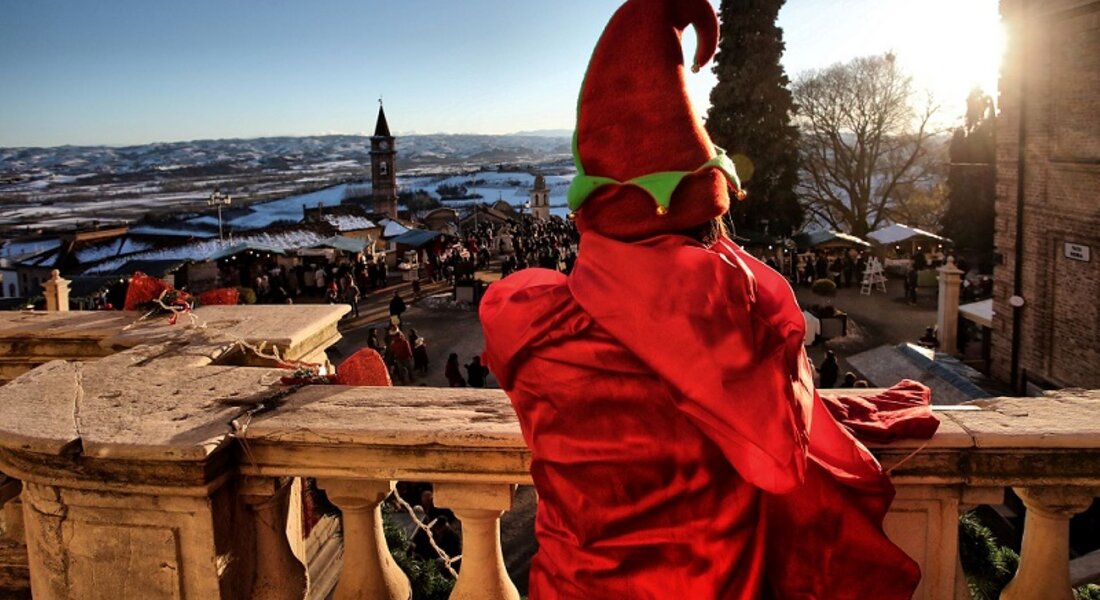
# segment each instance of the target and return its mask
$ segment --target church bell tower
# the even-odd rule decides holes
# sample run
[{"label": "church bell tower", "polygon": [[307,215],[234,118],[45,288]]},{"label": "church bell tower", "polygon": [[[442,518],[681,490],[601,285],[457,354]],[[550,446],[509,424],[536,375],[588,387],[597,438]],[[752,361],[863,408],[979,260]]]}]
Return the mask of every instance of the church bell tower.
[{"label": "church bell tower", "polygon": [[374,134],[371,138],[371,169],[373,205],[373,212],[384,214],[392,218],[397,218],[396,152],[395,145],[395,139],[391,134],[381,101]]},{"label": "church bell tower", "polygon": [[549,220],[550,216],[550,191],[545,182],[545,177],[541,174],[536,175],[534,187],[530,195],[530,206],[533,218],[543,221]]}]

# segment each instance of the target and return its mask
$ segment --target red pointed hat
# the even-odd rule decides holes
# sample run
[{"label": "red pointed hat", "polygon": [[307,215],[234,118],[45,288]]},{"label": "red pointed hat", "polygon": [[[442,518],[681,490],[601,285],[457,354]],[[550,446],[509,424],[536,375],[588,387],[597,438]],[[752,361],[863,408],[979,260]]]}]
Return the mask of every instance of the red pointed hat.
[{"label": "red pointed hat", "polygon": [[628,0],[612,17],[595,49],[580,93],[573,151],[578,173],[569,191],[569,204],[580,232],[593,231],[614,239],[633,241],[659,234],[688,231],[724,214],[729,208],[729,187],[733,187],[741,198],[740,184],[731,161],[711,141],[692,106],[687,90],[681,35],[688,25],[694,26],[698,41],[692,69],[696,71],[711,60],[717,48],[719,26],[717,16],[708,0]]}]

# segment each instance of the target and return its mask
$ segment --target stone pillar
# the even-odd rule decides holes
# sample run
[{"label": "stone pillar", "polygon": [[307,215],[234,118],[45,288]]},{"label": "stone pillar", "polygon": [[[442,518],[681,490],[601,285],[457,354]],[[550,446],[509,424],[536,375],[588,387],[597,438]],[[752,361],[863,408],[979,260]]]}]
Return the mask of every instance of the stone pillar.
[{"label": "stone pillar", "polygon": [[954,257],[948,257],[946,264],[938,270],[939,287],[937,325],[940,345],[939,350],[948,354],[956,354],[958,327],[958,311],[960,303],[960,294],[961,278],[964,273],[955,266]]},{"label": "stone pillar", "polygon": [[1084,511],[1091,505],[1097,490],[1069,487],[1032,487],[1015,489],[1027,508],[1019,565],[1016,575],[1001,593],[1000,600],[1028,600],[1040,598],[1051,600],[1073,600],[1069,564],[1069,520],[1073,515]]},{"label": "stone pillar", "polygon": [[518,592],[506,571],[500,541],[500,516],[512,506],[514,487],[509,485],[449,483],[436,483],[434,501],[439,506],[450,508],[462,523],[463,543],[461,569],[457,581],[450,600],[519,600]]},{"label": "stone pillar", "polygon": [[46,299],[46,310],[50,312],[65,312],[69,311],[69,287],[70,281],[61,277],[59,271],[55,269],[51,273],[50,279],[43,283],[45,299]]},{"label": "stone pillar", "polygon": [[324,489],[330,501],[342,510],[344,548],[343,567],[334,595],[334,600],[410,600],[411,588],[407,577],[394,561],[389,551],[383,532],[381,504],[393,489],[394,481],[353,480],[349,479],[320,479],[317,486]]},{"label": "stone pillar", "polygon": [[248,597],[241,594],[242,573],[254,570],[254,556],[232,551],[240,524],[233,519],[235,501],[229,489],[212,480],[205,486],[172,489],[154,484],[119,484],[120,479],[138,470],[129,464],[130,472],[108,472],[97,490],[92,477],[78,481],[58,478],[33,482],[24,475],[23,505],[31,584],[36,600],[68,600],[73,598],[127,600],[196,600],[205,598]]},{"label": "stone pillar", "polygon": [[[289,478],[246,477],[241,483],[238,494],[251,513],[255,538],[255,569],[250,596],[251,600],[301,600],[306,597],[309,585],[306,568],[295,555],[288,538],[287,525],[293,479]],[[300,514],[292,517],[300,521]]]}]

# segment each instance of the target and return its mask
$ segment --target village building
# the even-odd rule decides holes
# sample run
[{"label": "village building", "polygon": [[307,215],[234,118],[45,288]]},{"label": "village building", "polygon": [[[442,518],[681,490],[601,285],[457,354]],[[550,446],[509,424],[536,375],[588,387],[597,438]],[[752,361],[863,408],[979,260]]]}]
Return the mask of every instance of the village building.
[{"label": "village building", "polygon": [[1100,74],[1095,57],[1100,56],[1100,3],[1065,0],[1003,0],[1000,6],[1010,41],[1002,72],[997,140],[996,259],[992,327],[992,373],[1020,391],[1059,387],[1100,387],[1100,256],[1100,121],[1095,118],[1100,105]]}]

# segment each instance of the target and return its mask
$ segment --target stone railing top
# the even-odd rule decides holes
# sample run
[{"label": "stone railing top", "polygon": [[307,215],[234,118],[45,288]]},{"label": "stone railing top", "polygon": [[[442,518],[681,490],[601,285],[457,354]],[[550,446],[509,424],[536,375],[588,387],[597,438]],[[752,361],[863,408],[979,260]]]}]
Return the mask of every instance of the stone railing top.
[{"label": "stone railing top", "polygon": [[33,341],[39,339],[91,340],[96,341],[103,340],[117,333],[140,317],[139,313],[116,311],[50,312],[34,311],[0,311],[0,340],[24,340]]},{"label": "stone railing top", "polygon": [[102,342],[110,347],[121,349],[178,338],[182,329],[202,328],[218,339],[240,340],[257,346],[262,343],[277,346],[286,358],[295,359],[316,346],[325,347],[338,339],[337,323],[351,308],[345,304],[329,305],[263,305],[241,306],[204,306],[195,310],[193,318],[185,315],[180,317],[176,325],[169,325],[164,317],[152,318],[130,329],[117,331]]},{"label": "stone railing top", "polygon": [[194,336],[182,331],[203,326],[220,339],[239,339],[253,344],[266,343],[276,345],[293,355],[300,349],[322,345],[320,337],[334,337],[339,319],[350,311],[349,305],[282,305],[210,306],[200,307],[194,311],[194,319],[182,315],[174,326],[169,324],[166,316],[155,316],[142,320],[142,313],[122,311],[27,312],[0,312],[0,341],[24,343],[28,352],[34,352],[36,345],[44,345],[60,340],[93,342],[105,347],[118,350]]},{"label": "stone railing top", "polygon": [[277,443],[419,446],[436,446],[465,448],[525,448],[517,418],[504,392],[500,390],[463,388],[309,386],[284,399],[275,410],[254,419],[242,435],[245,439]]},{"label": "stone railing top", "polygon": [[213,366],[170,369],[149,361],[146,354],[126,351],[94,362],[73,363],[56,360],[25,374],[0,390],[0,446],[50,455],[79,455],[96,458],[142,460],[202,460],[224,443],[230,431],[230,423],[247,408],[278,395],[277,382],[283,370]]},{"label": "stone railing top", "polygon": [[[227,442],[233,420],[260,404],[287,393],[278,381],[286,370],[218,365],[239,339],[254,344],[280,345],[286,358],[318,353],[339,337],[335,327],[348,306],[206,307],[195,312],[203,328],[193,326],[187,318],[172,326],[160,317],[123,332],[138,316],[132,313],[58,313],[102,324],[97,333],[109,333],[115,347],[135,345],[130,349],[90,362],[51,361],[0,388],[0,449],[54,456],[80,455],[85,458],[160,461],[201,461]],[[46,319],[51,323],[62,323],[65,319]],[[108,315],[102,321],[88,316]]]},{"label": "stone railing top", "polygon": [[[255,417],[237,434],[246,448],[243,470],[254,474],[287,475],[323,474],[367,478],[428,478],[519,482],[528,481],[529,456],[507,397],[499,390],[466,390],[419,388],[320,388],[303,389],[283,400],[275,410]],[[1100,476],[1100,391],[1068,391],[1038,398],[1005,398],[962,407],[934,407],[942,422],[939,432],[930,440],[908,440],[871,447],[894,476],[945,483],[1015,481],[1025,477],[1066,480]],[[1020,454],[1042,455],[1049,473],[1037,470],[1034,463],[1020,458]],[[825,390],[824,394],[874,395],[878,390]]]}]

